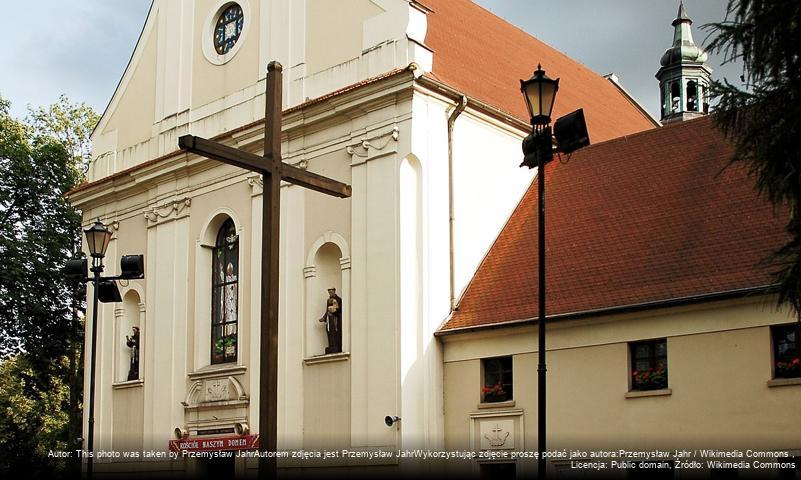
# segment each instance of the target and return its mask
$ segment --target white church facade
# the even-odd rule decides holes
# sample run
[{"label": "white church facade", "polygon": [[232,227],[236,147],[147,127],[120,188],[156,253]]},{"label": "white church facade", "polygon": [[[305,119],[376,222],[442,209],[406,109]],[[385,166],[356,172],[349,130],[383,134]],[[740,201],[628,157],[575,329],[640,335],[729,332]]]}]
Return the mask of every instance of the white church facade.
[{"label": "white church facade", "polygon": [[[93,161],[87,182],[70,193],[70,201],[82,211],[85,225],[100,217],[115,233],[106,257],[106,273],[115,274],[120,254],[145,254],[145,278],[121,284],[122,303],[101,305],[98,332],[95,448],[99,451],[167,451],[172,441],[241,438],[251,441],[258,434],[261,206],[262,180],[252,173],[178,150],[177,137],[190,133],[261,155],[266,65],[273,59],[284,64],[282,152],[284,162],[352,185],[352,198],[336,199],[285,183],[281,189],[278,409],[278,449],[283,450],[345,449],[362,452],[419,448],[438,450],[446,447],[442,344],[434,337],[532,180],[532,173],[520,167],[520,141],[529,131],[518,80],[529,77],[538,63],[561,82],[555,117],[583,107],[593,143],[647,130],[658,125],[623,89],[467,0],[349,0],[336,3],[322,0],[154,0],[128,66],[93,135]],[[199,471],[209,466],[196,459],[138,459],[96,459],[97,471]],[[331,349],[324,318],[330,289],[335,288],[341,317],[341,348]],[[135,326],[140,331],[139,374],[130,376],[130,349],[125,342]],[[317,466],[346,467],[366,464],[362,458],[321,461]],[[241,458],[229,465],[240,473],[256,466],[256,460]],[[278,468],[309,467],[308,462],[278,461]],[[397,457],[367,465],[396,469]],[[390,428],[385,416],[401,418]]]}]

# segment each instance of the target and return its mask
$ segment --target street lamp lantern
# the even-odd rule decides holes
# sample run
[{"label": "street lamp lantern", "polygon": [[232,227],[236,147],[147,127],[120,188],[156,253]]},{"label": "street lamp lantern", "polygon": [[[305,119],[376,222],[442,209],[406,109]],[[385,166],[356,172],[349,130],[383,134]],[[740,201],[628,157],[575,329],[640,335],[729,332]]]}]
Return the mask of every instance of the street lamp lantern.
[{"label": "street lamp lantern", "polygon": [[546,76],[540,65],[539,64],[537,69],[529,80],[521,80],[521,90],[523,93],[528,110],[532,125],[537,126],[548,125],[551,121],[551,114],[557,90],[558,90],[559,79],[554,80]]},{"label": "street lamp lantern", "polygon": [[84,231],[90,253],[93,258],[103,258],[111,241],[112,233],[98,218],[92,226]]}]

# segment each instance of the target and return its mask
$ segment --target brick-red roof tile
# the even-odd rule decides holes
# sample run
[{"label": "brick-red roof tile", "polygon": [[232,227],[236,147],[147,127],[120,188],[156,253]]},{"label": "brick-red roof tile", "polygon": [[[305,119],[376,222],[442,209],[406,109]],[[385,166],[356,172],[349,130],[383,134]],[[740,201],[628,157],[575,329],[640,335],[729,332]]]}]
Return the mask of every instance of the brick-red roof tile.
[{"label": "brick-red roof tile", "polygon": [[589,131],[594,143],[653,128],[655,123],[618,88],[609,81],[588,68],[468,0],[424,0],[424,4],[434,10],[427,15],[428,27],[425,42],[433,51],[433,70],[431,76],[475,98],[528,122],[528,116],[520,89],[519,79],[529,79],[539,62],[550,78],[561,78],[553,115],[554,119],[579,108],[584,108]]},{"label": "brick-red roof tile", "polygon": [[[709,116],[594,145],[574,153],[564,164],[558,158],[546,166],[546,238],[547,315],[559,315],[766,286],[772,283],[772,267],[764,261],[788,239],[784,229],[786,214],[760,198],[743,164],[728,165],[734,149],[713,127]],[[537,189],[534,181],[475,274],[452,317],[440,331],[537,318]]]}]

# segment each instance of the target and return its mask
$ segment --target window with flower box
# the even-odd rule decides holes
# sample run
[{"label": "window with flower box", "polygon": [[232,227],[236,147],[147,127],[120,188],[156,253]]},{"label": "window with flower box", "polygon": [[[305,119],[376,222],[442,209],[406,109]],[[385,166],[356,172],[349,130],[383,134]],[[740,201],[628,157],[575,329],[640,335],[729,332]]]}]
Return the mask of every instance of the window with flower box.
[{"label": "window with flower box", "polygon": [[667,352],[666,339],[653,340],[630,343],[631,371],[631,390],[637,391],[658,390],[667,388],[668,384],[667,357]]},{"label": "window with flower box", "polygon": [[800,332],[801,327],[797,322],[793,324],[774,326],[772,328],[774,373],[774,378],[796,378],[801,377],[801,346],[799,342]]},{"label": "window with flower box", "polygon": [[483,380],[481,394],[482,403],[493,403],[513,400],[512,361],[512,356],[482,359]]}]

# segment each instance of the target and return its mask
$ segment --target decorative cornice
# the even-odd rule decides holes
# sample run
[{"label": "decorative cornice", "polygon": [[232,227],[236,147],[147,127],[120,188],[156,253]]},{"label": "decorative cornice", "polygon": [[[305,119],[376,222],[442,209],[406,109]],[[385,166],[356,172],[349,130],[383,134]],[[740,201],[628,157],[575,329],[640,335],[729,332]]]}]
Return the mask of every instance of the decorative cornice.
[{"label": "decorative cornice", "polygon": [[346,146],[346,152],[352,157],[351,166],[357,165],[376,158],[385,156],[393,153],[397,153],[397,143],[399,136],[399,127],[395,124],[390,132],[383,132],[369,138],[363,138],[357,142]]},{"label": "decorative cornice", "polygon": [[313,266],[308,266],[303,268],[303,272],[304,278],[308,278],[315,277],[316,275],[316,266],[312,265]]},{"label": "decorative cornice", "polygon": [[179,200],[175,200],[169,203],[159,206],[154,207],[144,213],[144,216],[148,224],[149,228],[168,221],[172,221],[189,216],[189,212],[191,203],[191,198],[186,197]]}]

